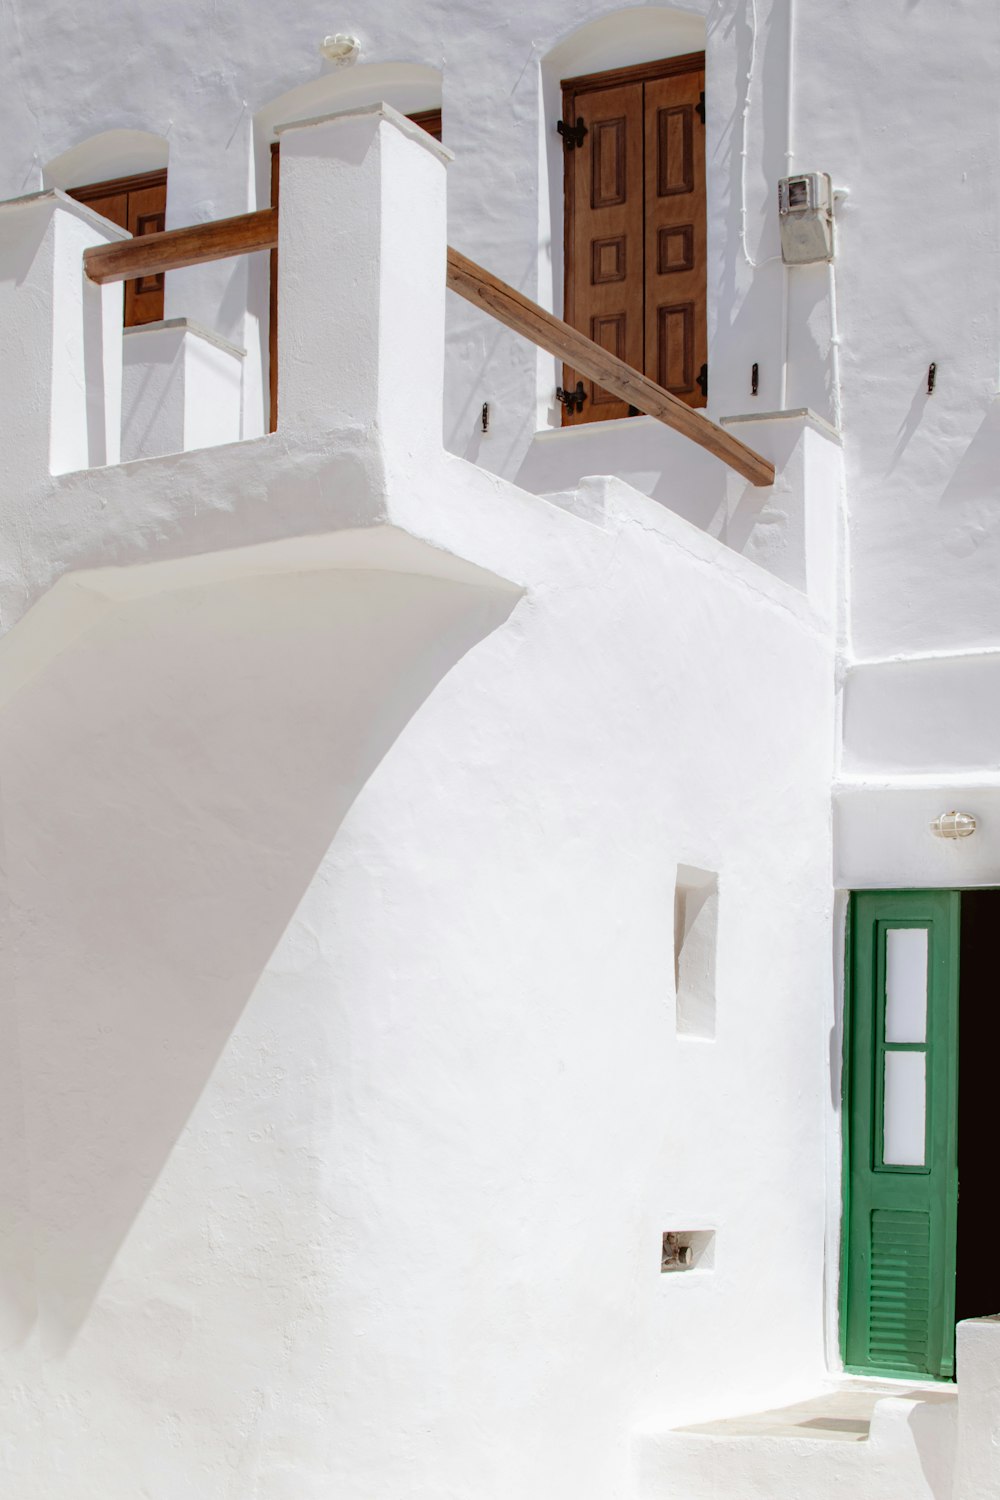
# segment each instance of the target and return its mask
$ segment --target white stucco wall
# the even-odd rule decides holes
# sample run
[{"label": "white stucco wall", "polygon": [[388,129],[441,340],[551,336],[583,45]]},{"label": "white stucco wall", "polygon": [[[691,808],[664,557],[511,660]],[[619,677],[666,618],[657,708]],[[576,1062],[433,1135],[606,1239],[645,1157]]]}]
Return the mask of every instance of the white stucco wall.
[{"label": "white stucco wall", "polygon": [[[708,540],[697,547],[639,497],[614,505],[603,529],[559,512],[481,539],[496,554],[530,555],[524,602],[408,574],[326,573],[194,587],[115,608],[19,695],[4,717],[0,753],[16,950],[17,1091],[25,1111],[19,1163],[29,1200],[5,1247],[7,1469],[23,1497],[216,1495],[227,1486],[264,1496],[578,1495],[624,1495],[627,1435],[637,1419],[675,1421],[790,1393],[822,1374],[824,1058],[817,1016],[828,993],[829,650],[805,611]],[[716,1040],[678,1038],[673,1013],[673,885],[678,861],[719,871]],[[658,1269],[664,1229],[714,1228],[713,1269],[665,1278]]]},{"label": "white stucco wall", "polygon": [[[833,634],[824,587],[782,580],[617,479],[585,480],[552,504],[441,450],[439,381],[415,379],[443,357],[443,295],[412,299],[443,249],[445,153],[398,117],[370,110],[289,131],[283,218],[295,228],[283,263],[285,424],[275,437],[53,475],[46,432],[24,449],[2,520],[9,539],[0,674],[6,949],[1,1291],[5,1469],[26,1500],[255,1493],[270,1500],[307,1496],[625,1496],[631,1429],[789,1396],[824,1371],[825,1162],[831,1115],[824,1028],[832,1011],[829,788],[834,740]],[[673,980],[677,866],[718,875],[714,1039],[678,1035]],[[92,222],[50,195],[22,209],[0,270],[27,261],[32,280],[6,275],[3,316],[38,316],[42,342],[57,281],[77,279],[80,253],[47,259],[32,226]],[[692,1273],[660,1274],[662,1234],[697,1230],[712,1247]],[[797,426],[781,504],[800,502],[812,448]],[[330,291],[316,308],[316,266],[324,266]],[[405,308],[411,342],[387,337]],[[777,1208],[787,1254],[773,1253]]]},{"label": "white stucco wall", "polygon": [[[840,885],[996,884],[1000,872],[991,685],[1000,619],[996,587],[996,7],[755,0],[631,7],[372,2],[355,18],[281,1],[255,17],[185,0],[153,32],[148,15],[102,0],[72,29],[52,0],[12,0],[0,16],[10,81],[1,98],[0,198],[169,162],[168,227],[245,211],[266,199],[268,147],[278,125],[382,98],[408,111],[444,103],[449,241],[544,303],[560,309],[558,78],[706,45],[708,59],[710,412],[779,460],[779,484],[765,498],[646,419],[566,434],[555,425],[553,362],[453,298],[441,352],[442,166],[435,151],[391,135],[392,193],[351,196],[350,152],[289,131],[281,219],[301,227],[282,264],[285,431],[265,440],[266,257],[170,273],[166,308],[245,349],[241,444],[117,467],[116,298],[75,278],[82,246],[113,236],[78,207],[0,210],[0,317],[30,351],[0,372],[9,444],[0,618],[6,629],[40,598],[0,660],[5,820],[19,969],[7,1166],[18,1214],[4,1236],[9,1347],[3,1378],[17,1414],[2,1460],[28,1495],[202,1493],[232,1481],[269,1499],[325,1493],[332,1475],[362,1495],[621,1494],[628,1429],[792,1397],[821,1371],[835,1293],[838,1183],[831,870]],[[720,874],[717,1039],[678,1039],[671,1008],[673,877],[678,862]],[[838,189],[836,265],[785,271],[778,258],[774,185],[789,168],[830,171]],[[712,1269],[661,1278],[658,1236],[667,1228],[716,1231]],[[958,850],[930,840],[928,817],[974,794],[982,832]],[[357,31],[362,61],[338,72],[317,57],[329,29]],[[80,1068],[107,1112],[78,1126]],[[112,569],[121,577],[51,590],[65,570]],[[327,550],[330,534],[406,535],[402,556],[385,536]],[[210,419],[184,447],[236,436]],[[51,287],[46,266],[71,248],[74,268]],[[25,214],[50,237],[29,246]]]}]

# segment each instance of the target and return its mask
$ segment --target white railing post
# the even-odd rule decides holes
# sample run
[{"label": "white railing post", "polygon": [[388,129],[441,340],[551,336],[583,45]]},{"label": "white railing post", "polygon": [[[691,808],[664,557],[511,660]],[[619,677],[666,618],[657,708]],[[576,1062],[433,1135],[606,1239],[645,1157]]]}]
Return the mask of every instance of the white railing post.
[{"label": "white railing post", "polygon": [[958,1453],[953,1500],[993,1500],[1000,1491],[1000,1318],[988,1316],[959,1322],[957,1326]]},{"label": "white railing post", "polygon": [[429,441],[441,445],[446,247],[445,165],[450,155],[426,133],[385,104],[280,129],[281,173],[279,248],[279,430],[377,429],[382,441],[412,454]]},{"label": "white railing post", "polygon": [[125,232],[60,192],[48,191],[0,203],[0,349],[0,425],[7,434],[15,435],[18,464],[27,472],[43,470],[58,473],[118,461],[121,400],[122,286],[100,287],[89,281],[83,271],[83,250],[89,246],[129,237]]}]

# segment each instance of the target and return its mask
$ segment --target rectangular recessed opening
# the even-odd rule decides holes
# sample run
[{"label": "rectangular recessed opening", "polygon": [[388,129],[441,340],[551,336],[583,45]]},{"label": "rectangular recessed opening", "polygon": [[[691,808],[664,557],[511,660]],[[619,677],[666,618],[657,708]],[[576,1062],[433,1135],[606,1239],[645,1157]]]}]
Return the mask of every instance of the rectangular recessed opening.
[{"label": "rectangular recessed opening", "polygon": [[716,961],[719,893],[717,873],[687,865],[678,865],[674,900],[674,956],[677,1035],[684,1037],[714,1039],[716,1031]]},{"label": "rectangular recessed opening", "polygon": [[698,1270],[709,1271],[714,1268],[715,1240],[715,1230],[674,1230],[662,1232],[661,1272],[665,1274],[681,1274]]}]

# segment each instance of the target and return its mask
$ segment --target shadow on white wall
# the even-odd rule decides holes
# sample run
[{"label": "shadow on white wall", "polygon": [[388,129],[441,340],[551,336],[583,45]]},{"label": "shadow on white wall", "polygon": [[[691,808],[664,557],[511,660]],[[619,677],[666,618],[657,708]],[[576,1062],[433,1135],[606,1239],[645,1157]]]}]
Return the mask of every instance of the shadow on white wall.
[{"label": "shadow on white wall", "polygon": [[8,1222],[0,1227],[0,1337],[16,1342],[36,1324],[49,1351],[68,1348],[229,1041],[250,995],[356,796],[414,713],[455,663],[507,617],[514,601],[483,588],[412,574],[348,570],[250,578],[185,589],[113,608],[18,693],[0,724],[0,763],[14,972],[4,1000],[2,1197]]}]

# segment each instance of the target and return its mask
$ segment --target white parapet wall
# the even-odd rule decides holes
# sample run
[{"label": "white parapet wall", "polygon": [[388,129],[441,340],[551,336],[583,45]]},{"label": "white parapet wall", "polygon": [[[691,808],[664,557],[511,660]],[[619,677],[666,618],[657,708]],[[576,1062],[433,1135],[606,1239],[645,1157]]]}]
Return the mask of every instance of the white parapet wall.
[{"label": "white parapet wall", "polygon": [[122,412],[122,461],[184,451],[236,441],[240,438],[243,351],[183,317],[125,329],[124,333]]},{"label": "white parapet wall", "polygon": [[994,1500],[1000,1486],[1000,1314],[961,1322],[957,1326],[957,1374],[959,1385],[958,1417],[959,1421],[957,1465],[953,1500]]},{"label": "white parapet wall", "polygon": [[129,237],[105,219],[54,189],[0,204],[0,327],[3,331],[3,358],[0,362],[0,402],[6,434],[5,465],[9,483],[37,483],[41,476],[117,462],[120,450],[121,376],[121,286],[98,287],[84,278],[82,258],[85,248]]}]

